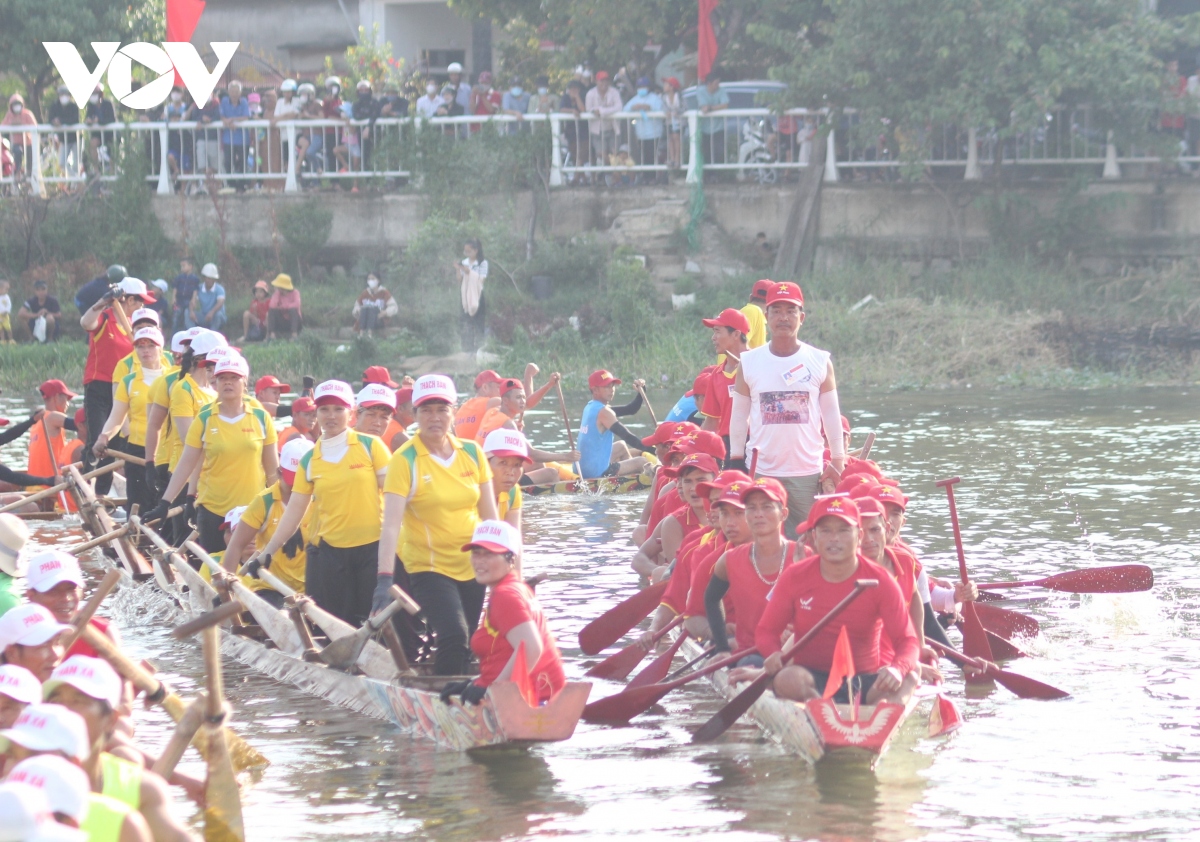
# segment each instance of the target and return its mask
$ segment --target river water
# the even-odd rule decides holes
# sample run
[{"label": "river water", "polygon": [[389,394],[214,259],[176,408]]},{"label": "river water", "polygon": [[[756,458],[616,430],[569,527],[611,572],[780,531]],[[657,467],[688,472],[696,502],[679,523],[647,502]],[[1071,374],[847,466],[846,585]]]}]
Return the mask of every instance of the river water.
[{"label": "river water", "polygon": [[[859,441],[868,429],[878,436],[873,454],[912,498],[906,535],[934,573],[954,577],[956,563],[945,498],[933,481],[961,474],[957,496],[969,567],[976,580],[1029,579],[1064,570],[1137,561],[1153,565],[1157,582],[1152,593],[1080,597],[1037,590],[1015,604],[1042,622],[1042,635],[1025,643],[1034,655],[1009,667],[1068,690],[1072,698],[1051,702],[1018,699],[1001,687],[981,698],[965,698],[960,673],[947,666],[948,692],[959,703],[966,724],[947,738],[927,739],[913,722],[874,773],[852,763],[806,767],[764,740],[753,726],[737,725],[716,745],[694,746],[688,737],[720,704],[702,681],[665,698],[663,705],[622,728],[581,725],[570,742],[450,754],[401,736],[389,726],[338,708],[228,663],[227,679],[238,731],[273,762],[243,793],[249,840],[384,840],[401,836],[461,840],[517,839],[538,836],[608,837],[639,833],[654,838],[719,835],[728,839],[949,840],[1200,839],[1200,667],[1194,642],[1200,593],[1200,460],[1196,394],[1179,391],[850,393],[843,396]],[[538,590],[574,678],[587,669],[575,642],[578,628],[635,589],[627,538],[644,498],[634,496],[543,498],[526,502],[527,570],[551,576]],[[128,597],[114,606],[130,650],[153,661],[185,697],[203,672],[196,644],[172,642],[161,622],[137,613]],[[566,445],[553,406],[527,416],[536,445]],[[156,746],[167,737],[164,716],[138,712],[139,739]],[[45,527],[38,535],[43,543],[72,540],[60,527]],[[2,457],[22,466],[24,449],[12,444]],[[599,681],[592,698],[615,692],[616,686]]]}]

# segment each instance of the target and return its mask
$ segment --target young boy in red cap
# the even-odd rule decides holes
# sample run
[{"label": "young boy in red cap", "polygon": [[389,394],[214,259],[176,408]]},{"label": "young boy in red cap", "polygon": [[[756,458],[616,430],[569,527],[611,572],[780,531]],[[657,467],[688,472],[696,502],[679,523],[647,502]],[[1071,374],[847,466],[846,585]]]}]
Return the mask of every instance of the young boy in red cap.
[{"label": "young boy in red cap", "polygon": [[[636,414],[643,404],[640,389],[644,388],[644,381],[635,379],[634,384],[639,390],[634,400],[623,406],[610,406],[616,387],[623,382],[607,370],[597,370],[589,376],[588,383],[592,398],[584,409],[578,434],[581,475],[586,479],[611,476],[622,476],[639,473],[648,463],[644,457],[633,457],[632,452],[650,452],[650,448],[643,445],[640,439],[626,429],[618,418]],[[618,436],[622,441],[613,441]]]}]

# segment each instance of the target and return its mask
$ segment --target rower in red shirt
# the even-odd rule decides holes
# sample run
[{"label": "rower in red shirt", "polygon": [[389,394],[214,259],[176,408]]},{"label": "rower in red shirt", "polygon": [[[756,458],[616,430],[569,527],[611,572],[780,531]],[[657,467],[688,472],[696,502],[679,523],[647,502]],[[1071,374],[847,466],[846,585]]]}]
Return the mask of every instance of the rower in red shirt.
[{"label": "rower in red shirt", "polygon": [[[920,650],[899,585],[888,571],[859,554],[861,535],[859,511],[855,502],[843,494],[818,498],[801,528],[811,531],[816,554],[782,572],[755,631],[755,642],[767,672],[775,676],[774,689],[778,697],[804,702],[821,696],[830,670],[835,646],[841,627],[847,630],[856,670],[855,691],[863,693],[865,705],[883,701],[904,704],[919,683],[917,668]],[[789,625],[798,638],[854,589],[856,579],[878,579],[879,586],[866,590],[794,657],[794,663],[785,666],[781,656],[782,638]],[[882,660],[880,652],[881,633],[889,636],[894,650],[890,661]],[[834,698],[838,703],[850,701],[845,683]]]},{"label": "rower in red shirt", "polygon": [[[716,564],[727,551],[747,543],[752,539],[739,496],[753,482],[749,476],[738,470],[723,471],[712,483],[701,484],[702,493],[708,494],[710,512],[715,514],[716,526],[720,534],[706,555],[698,555],[693,562],[691,580],[684,612],[686,618],[683,628],[699,640],[711,638],[705,606],[705,593]],[[734,622],[733,603],[727,598],[724,603],[727,625]]]},{"label": "rower in red shirt", "polygon": [[660,466],[656,474],[651,493],[648,495],[639,518],[639,524],[635,527],[630,542],[637,546],[644,542],[651,530],[648,525],[650,521],[652,509],[664,486],[671,482],[671,477],[661,468],[668,465],[667,456],[674,442],[689,433],[700,429],[692,422],[661,422],[651,435],[642,439],[643,445],[655,448],[655,456]]},{"label": "rower in red shirt", "polygon": [[696,490],[696,484],[713,479],[719,471],[719,466],[713,457],[701,452],[684,457],[677,469],[680,496],[684,504],[666,517],[648,540],[642,544],[631,563],[632,569],[654,582],[661,581],[667,574],[668,567],[676,558],[685,540],[695,532],[707,527],[707,518],[704,509],[704,499]]},{"label": "rower in red shirt", "polygon": [[[719,463],[726,457],[725,444],[718,435],[710,431],[696,430],[679,437],[667,451],[665,463],[668,477],[675,479],[674,471],[682,457],[694,453],[706,453]],[[660,494],[651,508],[646,534],[653,535],[655,530],[664,517],[683,504],[679,496],[676,482],[668,481],[662,487]]]},{"label": "rower in red shirt", "polygon": [[488,687],[496,681],[513,680],[517,648],[524,644],[525,659],[530,681],[540,702],[546,702],[562,689],[566,682],[561,656],[553,637],[548,630],[544,614],[534,593],[516,574],[516,560],[521,550],[520,533],[505,521],[486,520],[475,528],[471,542],[461,549],[470,552],[476,581],[489,587],[488,602],[479,626],[471,640],[471,647],[480,664],[480,675],[473,680],[449,683],[442,689],[441,698],[447,703],[454,694],[473,705],[482,701]]},{"label": "rower in red shirt", "polygon": [[[755,630],[768,602],[768,597],[784,571],[798,559],[797,545],[784,537],[781,530],[788,514],[786,489],[776,479],[761,477],[739,488],[736,499],[731,491],[718,502],[723,506],[742,506],[751,542],[727,551],[715,564],[705,595],[706,616],[714,646],[720,651],[729,651],[723,599],[728,593],[737,617],[735,632],[738,651],[755,646]],[[738,666],[761,667],[764,661],[756,652],[741,659]]]}]

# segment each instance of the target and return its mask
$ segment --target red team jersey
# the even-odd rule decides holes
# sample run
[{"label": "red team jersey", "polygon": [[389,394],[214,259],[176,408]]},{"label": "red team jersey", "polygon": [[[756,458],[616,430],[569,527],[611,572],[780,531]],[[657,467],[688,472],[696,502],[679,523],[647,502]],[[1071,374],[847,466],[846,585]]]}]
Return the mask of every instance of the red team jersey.
[{"label": "red team jersey", "polygon": [[515,652],[505,635],[525,622],[534,622],[542,641],[543,651],[536,665],[531,669],[530,678],[541,702],[547,700],[564,687],[566,681],[559,652],[553,638],[548,631],[543,611],[532,591],[512,573],[493,586],[483,618],[471,641],[471,647],[479,661],[481,674],[476,683],[482,686],[491,686]]}]

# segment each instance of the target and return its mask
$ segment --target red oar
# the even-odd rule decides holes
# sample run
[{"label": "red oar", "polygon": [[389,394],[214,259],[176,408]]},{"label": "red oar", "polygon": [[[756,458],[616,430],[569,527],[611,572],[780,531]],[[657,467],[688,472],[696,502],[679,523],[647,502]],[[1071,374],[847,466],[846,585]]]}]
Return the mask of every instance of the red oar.
[{"label": "red oar", "polygon": [[[964,650],[971,656],[989,661],[995,660],[984,629],[972,602],[965,602],[962,609],[963,620],[961,624]],[[935,483],[940,487],[944,487],[947,494],[952,527],[958,559],[961,582],[965,584],[969,581],[953,489],[954,485],[961,481],[959,477],[954,477]]]},{"label": "red oar", "polygon": [[[994,666],[989,666],[983,674],[988,678],[993,679],[1021,698],[1052,699],[1065,698],[1071,694],[1060,689],[1028,677],[1002,670]],[[927,641],[937,650],[952,661],[960,665],[967,665],[980,669],[984,669],[981,660],[968,657],[933,640]]]},{"label": "red oar", "polygon": [[584,709],[582,716],[585,721],[607,723],[623,723],[646,711],[672,690],[724,667],[732,665],[755,650],[748,648],[716,660],[703,668],[669,682],[632,688],[588,704]]},{"label": "red oar", "polygon": [[1040,631],[1040,625],[1037,620],[1024,614],[1014,611],[987,604],[975,603],[967,603],[963,606],[972,605],[977,616],[985,629],[1003,638],[1010,639],[1015,636],[1035,637]]},{"label": "red oar", "polygon": [[977,586],[981,591],[1017,587],[1040,587],[1052,590],[1071,593],[1126,593],[1150,590],[1154,583],[1153,569],[1148,566],[1139,564],[1129,564],[1070,571],[1035,580],[1027,581],[982,584]]},{"label": "red oar", "polygon": [[642,644],[640,640],[630,644],[590,669],[585,674],[590,677],[617,680],[622,680],[641,662],[653,646],[660,639],[669,631],[683,621],[684,617],[680,616],[654,634],[648,647]]},{"label": "red oar", "polygon": [[993,633],[985,630],[986,635],[993,653],[996,660],[1009,660],[1023,657],[1027,657],[1027,653],[1008,640]]},{"label": "red oar", "polygon": [[596,619],[587,624],[579,633],[579,642],[581,650],[588,655],[596,655],[621,638],[646,617],[659,604],[670,580],[665,580],[659,583],[649,586],[610,609]]},{"label": "red oar", "polygon": [[686,632],[681,632],[675,642],[665,651],[658,656],[646,667],[642,670],[627,684],[627,688],[634,688],[658,683],[663,680],[669,671],[672,660],[680,647],[688,636]]},{"label": "red oar", "polygon": [[[773,681],[774,676],[765,671],[694,733],[692,742],[706,742],[716,739],[737,721],[763,694]],[[865,590],[878,585],[878,579],[860,579],[855,582],[854,589],[817,622],[789,648],[782,653],[782,660],[785,665],[830,622]]]}]

